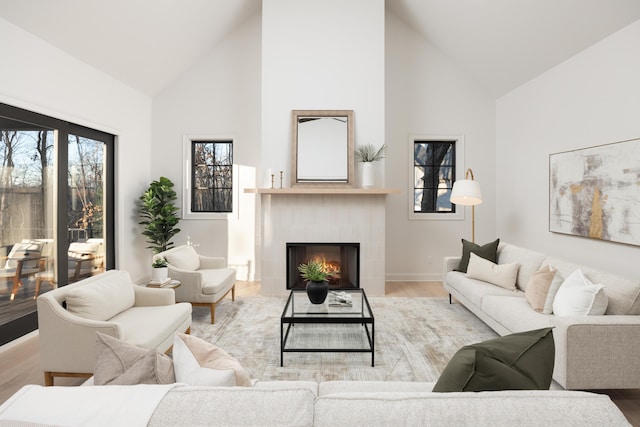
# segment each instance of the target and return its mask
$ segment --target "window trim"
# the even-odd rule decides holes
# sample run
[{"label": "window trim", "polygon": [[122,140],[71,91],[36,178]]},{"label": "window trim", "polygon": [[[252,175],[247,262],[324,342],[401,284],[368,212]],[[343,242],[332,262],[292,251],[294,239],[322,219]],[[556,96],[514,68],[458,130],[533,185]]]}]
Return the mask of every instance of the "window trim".
[{"label": "window trim", "polygon": [[[182,207],[182,219],[226,220],[238,215],[238,201],[239,197],[238,188],[238,170],[237,151],[235,145],[237,140],[236,135],[230,134],[200,134],[196,135],[183,135],[183,164]],[[193,163],[192,154],[192,143],[197,142],[216,141],[231,140],[233,145],[232,174],[232,212],[195,212],[191,210],[191,200],[192,172],[191,167]]]},{"label": "window trim", "polygon": [[408,220],[465,220],[465,208],[456,209],[455,213],[444,212],[436,213],[424,213],[414,212],[414,145],[416,141],[454,141],[456,147],[455,166],[456,170],[455,177],[456,181],[464,178],[465,164],[464,165],[465,141],[464,135],[445,135],[423,134],[411,134],[408,139],[408,162],[409,166],[408,181]]}]

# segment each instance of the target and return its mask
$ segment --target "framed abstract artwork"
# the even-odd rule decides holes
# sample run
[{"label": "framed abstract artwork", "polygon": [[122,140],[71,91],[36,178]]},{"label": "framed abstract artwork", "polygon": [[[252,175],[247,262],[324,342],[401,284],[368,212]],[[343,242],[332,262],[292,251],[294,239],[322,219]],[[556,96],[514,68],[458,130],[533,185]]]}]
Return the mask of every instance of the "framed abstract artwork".
[{"label": "framed abstract artwork", "polygon": [[640,139],[635,139],[570,151],[550,154],[549,159],[549,228],[551,232],[561,233],[633,245],[640,245]]}]

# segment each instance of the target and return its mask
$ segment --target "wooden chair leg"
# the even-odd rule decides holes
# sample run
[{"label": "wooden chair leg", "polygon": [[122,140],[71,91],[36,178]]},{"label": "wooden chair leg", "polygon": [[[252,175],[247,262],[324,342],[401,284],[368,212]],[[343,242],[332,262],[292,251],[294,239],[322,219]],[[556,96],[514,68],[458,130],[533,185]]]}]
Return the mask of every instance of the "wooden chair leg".
[{"label": "wooden chair leg", "polygon": [[35,286],[34,299],[38,299],[37,298],[41,289],[41,286],[42,282],[49,282],[53,290],[57,288],[57,284],[54,279],[55,278],[43,278],[37,277],[36,280]]},{"label": "wooden chair leg", "polygon": [[14,300],[19,288],[22,284],[19,279],[20,278],[14,277],[13,281],[12,292],[11,290],[10,300],[12,301]]},{"label": "wooden chair leg", "polygon": [[215,303],[211,303],[211,324],[214,324],[215,318]]},{"label": "wooden chair leg", "polygon": [[42,279],[39,277],[36,278],[35,286],[34,299],[37,299],[38,295],[39,295]]},{"label": "wooden chair leg", "polygon": [[23,262],[22,260],[18,260],[17,263],[15,275],[13,279],[13,286],[10,298],[11,301],[13,301],[17,292],[19,287],[22,286],[21,280],[20,279],[22,274]]},{"label": "wooden chair leg", "polygon": [[235,301],[235,283],[231,289],[232,297],[232,301]]}]

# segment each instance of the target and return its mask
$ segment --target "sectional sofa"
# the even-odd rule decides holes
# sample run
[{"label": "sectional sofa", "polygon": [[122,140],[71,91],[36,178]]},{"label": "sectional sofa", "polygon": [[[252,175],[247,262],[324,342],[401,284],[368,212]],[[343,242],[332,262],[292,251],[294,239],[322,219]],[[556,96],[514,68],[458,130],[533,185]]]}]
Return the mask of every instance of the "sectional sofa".
[{"label": "sectional sofa", "polygon": [[[469,277],[464,272],[456,271],[462,257],[447,257],[444,261],[444,288],[455,298],[500,335],[553,326],[556,351],[553,379],[564,388],[576,390],[640,388],[640,280],[626,278],[510,244],[500,243],[497,252],[497,265],[519,263],[516,281],[516,290],[511,290]],[[565,279],[579,268],[591,282],[604,285],[604,292],[609,301],[605,315],[574,316],[558,316],[535,311],[525,297],[525,291],[531,277],[541,266],[550,265]]]},{"label": "sectional sofa", "polygon": [[623,414],[606,395],[577,391],[512,391],[465,393],[431,393],[433,383],[405,382],[342,382],[269,381],[257,383],[254,387],[215,387],[168,385],[106,386],[84,387],[53,387],[25,386],[0,407],[0,423],[12,421],[17,425],[32,423],[39,425],[74,425],[225,426],[328,426],[351,425],[384,426],[396,425],[419,426],[429,425],[446,426],[533,426],[548,425],[603,426],[630,426]]}]

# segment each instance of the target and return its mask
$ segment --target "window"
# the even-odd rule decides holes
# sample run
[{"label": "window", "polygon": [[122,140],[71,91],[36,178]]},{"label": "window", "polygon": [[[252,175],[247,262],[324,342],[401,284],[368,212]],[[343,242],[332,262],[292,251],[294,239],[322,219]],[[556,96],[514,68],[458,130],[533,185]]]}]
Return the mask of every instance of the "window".
[{"label": "window", "polygon": [[410,208],[410,219],[461,219],[463,214],[464,210],[456,209],[456,205],[450,202],[450,194],[462,162],[461,158],[464,151],[463,140],[460,136],[453,137],[445,136],[423,137],[415,136],[410,139],[411,147],[411,190],[413,195]]},{"label": "window", "polygon": [[185,187],[183,195],[183,218],[194,219],[198,218],[207,219],[226,218],[228,214],[234,212],[235,201],[234,192],[234,182],[235,178],[233,156],[233,138],[227,137],[194,137],[184,136],[183,149],[185,160]]},{"label": "window", "polygon": [[36,295],[50,291],[54,285],[61,286],[115,267],[113,203],[114,197],[113,172],[114,136],[109,134],[0,103],[0,346],[37,328]]}]

